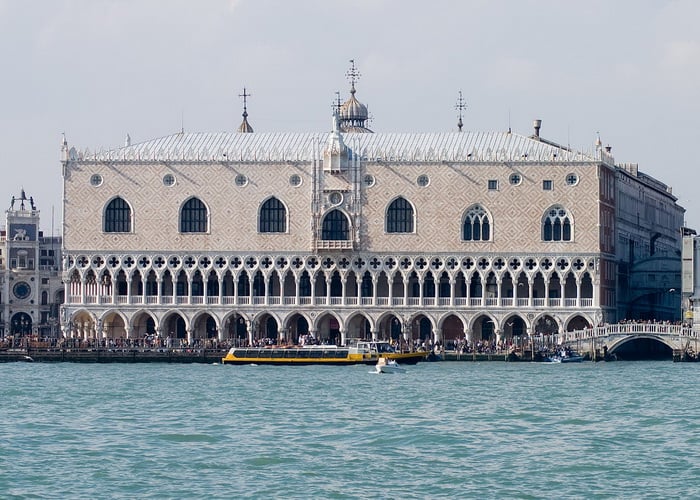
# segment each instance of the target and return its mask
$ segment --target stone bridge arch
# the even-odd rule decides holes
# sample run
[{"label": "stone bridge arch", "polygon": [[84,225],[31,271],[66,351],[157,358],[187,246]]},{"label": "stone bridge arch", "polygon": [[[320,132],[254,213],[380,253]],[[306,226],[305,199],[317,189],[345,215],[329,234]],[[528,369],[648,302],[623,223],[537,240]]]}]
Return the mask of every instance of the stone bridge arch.
[{"label": "stone bridge arch", "polygon": [[650,334],[637,334],[621,337],[613,338],[611,342],[604,343],[602,347],[606,355],[613,355],[620,359],[633,359],[643,357],[644,359],[653,358],[665,359],[672,358],[674,350],[679,348],[674,342],[672,338],[668,337]]}]

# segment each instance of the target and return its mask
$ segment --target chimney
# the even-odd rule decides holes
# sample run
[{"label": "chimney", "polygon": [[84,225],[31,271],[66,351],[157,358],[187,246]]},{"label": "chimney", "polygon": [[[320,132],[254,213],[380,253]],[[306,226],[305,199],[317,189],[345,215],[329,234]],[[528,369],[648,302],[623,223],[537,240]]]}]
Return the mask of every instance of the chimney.
[{"label": "chimney", "polygon": [[535,119],[533,123],[534,127],[534,136],[535,138],[539,138],[540,136],[540,127],[541,129],[542,120],[538,119]]}]

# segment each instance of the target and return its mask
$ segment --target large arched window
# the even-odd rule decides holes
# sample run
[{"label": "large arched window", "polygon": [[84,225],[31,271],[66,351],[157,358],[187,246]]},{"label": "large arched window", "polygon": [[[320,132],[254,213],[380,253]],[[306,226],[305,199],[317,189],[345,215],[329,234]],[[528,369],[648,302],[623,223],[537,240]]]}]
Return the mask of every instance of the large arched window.
[{"label": "large arched window", "polygon": [[106,206],[104,216],[104,232],[126,233],[131,232],[131,208],[127,202],[121,197],[117,197],[110,201],[108,205]]},{"label": "large arched window", "polygon": [[465,241],[490,241],[491,237],[491,223],[488,215],[484,208],[479,205],[474,205],[467,210],[463,223],[462,234],[462,239]]},{"label": "large arched window", "polygon": [[554,206],[547,211],[542,221],[542,237],[544,241],[571,241],[572,237],[572,219],[567,210],[560,206]]},{"label": "large arched window", "polygon": [[204,233],[208,231],[208,210],[202,201],[197,198],[191,198],[182,207],[180,215],[180,232],[185,233]]},{"label": "large arched window", "polygon": [[387,211],[386,220],[386,233],[412,233],[414,230],[414,211],[412,206],[404,197],[399,197],[390,204]]},{"label": "large arched window", "polygon": [[350,227],[349,222],[345,214],[339,210],[335,209],[328,213],[323,220],[322,227],[322,231],[321,240],[350,240]]},{"label": "large arched window", "polygon": [[262,233],[282,233],[286,232],[286,208],[279,199],[273,197],[264,202],[260,209],[258,231]]}]

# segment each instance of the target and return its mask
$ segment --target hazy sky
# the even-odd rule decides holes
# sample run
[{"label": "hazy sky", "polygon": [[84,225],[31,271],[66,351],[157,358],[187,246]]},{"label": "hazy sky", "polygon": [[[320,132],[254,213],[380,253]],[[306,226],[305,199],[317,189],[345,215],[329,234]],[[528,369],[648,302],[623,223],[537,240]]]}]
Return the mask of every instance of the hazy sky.
[{"label": "hazy sky", "polygon": [[544,0],[384,1],[142,0],[136,1],[62,0],[40,1],[0,0],[0,51],[3,71],[0,76],[0,160],[2,164],[0,203],[7,203],[23,186],[42,212],[42,228],[50,233],[52,206],[55,210],[54,232],[59,234],[62,189],[60,147],[62,131],[72,147],[93,149],[121,147],[128,132],[135,143],[177,132],[184,125],[185,131],[235,131],[241,120],[243,86],[249,89],[249,120],[256,132],[331,130],[331,105],[337,90],[347,99],[349,59],[354,59],[361,74],[356,96],[369,107],[372,129],[378,132],[407,131],[423,132],[456,130],[456,99],[461,89],[468,107],[464,115],[465,130],[483,131],[504,130],[530,135],[534,118],[543,119],[542,136],[583,151],[591,149],[598,131],[604,144],[611,145],[617,162],[639,163],[639,169],[670,185],[686,210],[686,224],[700,230],[700,162],[695,155],[700,139],[700,0]]}]

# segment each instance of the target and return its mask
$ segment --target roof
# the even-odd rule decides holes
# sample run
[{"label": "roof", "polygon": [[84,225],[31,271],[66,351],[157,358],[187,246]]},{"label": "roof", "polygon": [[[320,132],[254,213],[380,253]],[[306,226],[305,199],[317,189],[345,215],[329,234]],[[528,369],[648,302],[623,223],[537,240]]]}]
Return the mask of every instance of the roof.
[{"label": "roof", "polygon": [[[418,162],[485,162],[514,161],[527,162],[558,161],[589,162],[601,159],[601,151],[587,153],[577,152],[556,144],[509,132],[448,132],[444,133],[342,133],[343,141],[354,154],[371,161]],[[93,152],[71,148],[69,154],[70,160],[143,162],[156,161],[205,161],[260,162],[307,161],[320,156],[331,133],[181,133],[171,135],[114,149]]]}]

